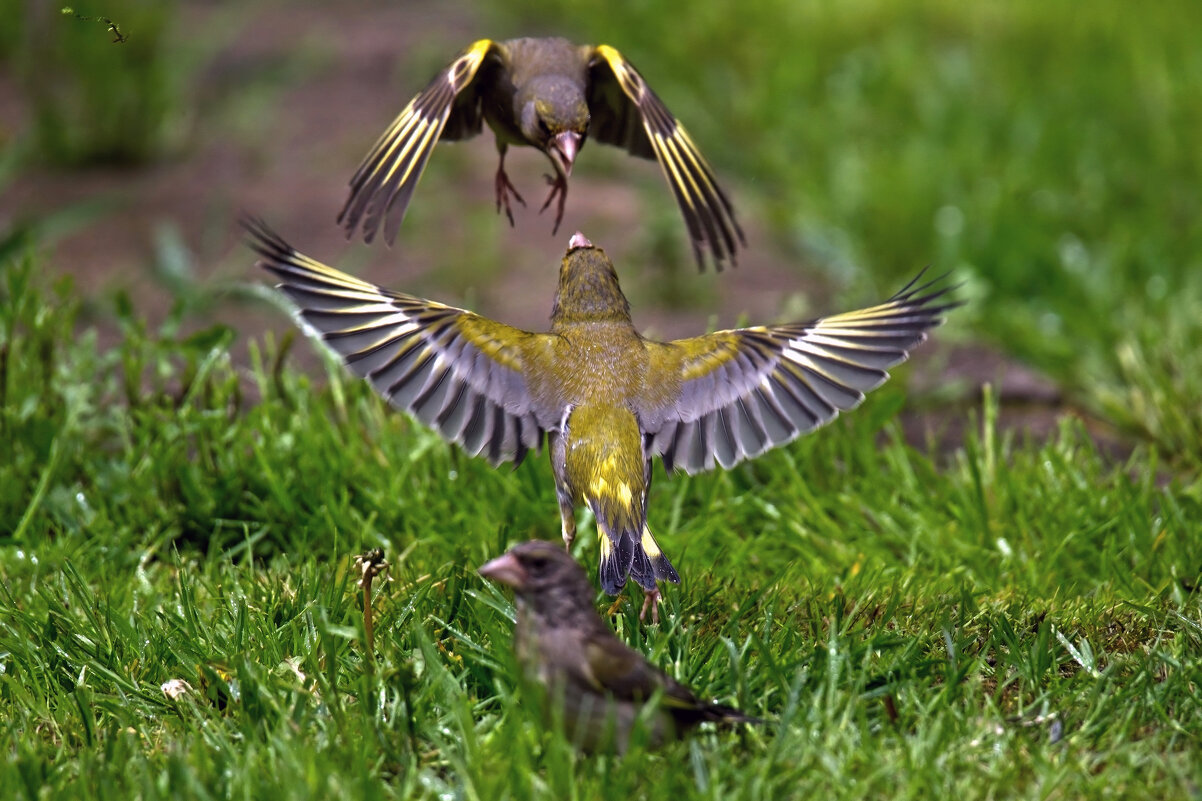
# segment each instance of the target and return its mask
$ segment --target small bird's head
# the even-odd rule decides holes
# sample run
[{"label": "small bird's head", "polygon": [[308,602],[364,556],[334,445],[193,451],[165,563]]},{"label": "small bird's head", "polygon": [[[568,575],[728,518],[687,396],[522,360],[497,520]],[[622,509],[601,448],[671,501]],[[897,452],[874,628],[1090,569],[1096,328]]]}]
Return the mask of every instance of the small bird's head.
[{"label": "small bird's head", "polygon": [[561,263],[558,285],[551,316],[552,323],[630,321],[629,303],[622,292],[614,266],[603,250],[595,246],[582,234],[578,232],[571,237],[568,250]]},{"label": "small bird's head", "polygon": [[483,577],[511,586],[520,600],[531,605],[538,615],[568,608],[592,610],[594,591],[584,571],[563,547],[547,541],[534,540],[515,546],[503,555],[488,562],[477,570]]},{"label": "small bird's head", "polygon": [[536,81],[528,98],[522,104],[519,125],[524,137],[546,153],[559,173],[566,177],[570,174],[576,157],[586,138],[590,117],[588,106],[579,89],[558,78],[549,77],[546,81]]}]

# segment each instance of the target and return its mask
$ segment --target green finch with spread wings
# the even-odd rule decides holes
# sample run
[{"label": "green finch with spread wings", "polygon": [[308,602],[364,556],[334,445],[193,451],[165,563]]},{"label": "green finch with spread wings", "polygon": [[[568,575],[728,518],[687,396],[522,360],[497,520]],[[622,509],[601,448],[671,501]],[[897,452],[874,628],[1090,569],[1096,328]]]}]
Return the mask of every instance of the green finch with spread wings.
[{"label": "green finch with spread wings", "polygon": [[337,219],[350,237],[360,225],[369,243],[383,224],[386,240],[391,244],[436,141],[463,140],[479,134],[485,121],[494,132],[500,160],[495,179],[496,202],[513,224],[510,197],[525,205],[504,170],[504,159],[509,145],[536,147],[547,155],[555,172],[543,210],[558,198],[554,232],[562,220],[569,176],[578,153],[588,137],[623,148],[635,156],[657,159],[681,209],[699,267],[703,267],[706,252],[719,270],[726,261],[734,265],[736,250],[746,243],[730,203],[691,138],[629,62],[609,45],[579,46],[558,38],[526,38],[504,41],[478,40],[446,67],[407,106],[373,146],[350,182],[350,195]]},{"label": "green finch with spread wings", "polygon": [[881,305],[801,323],[734,329],[668,342],[649,341],[635,330],[611,260],[581,234],[574,234],[562,262],[548,333],[527,332],[467,311],[377,287],[303,256],[260,223],[248,222],[252,247],[263,257],[259,264],[279,277],[303,324],[388,401],[472,454],[517,463],[547,440],[556,485],[564,542],[570,547],[576,533],[575,507],[587,504],[598,522],[601,588],[616,596],[630,576],[647,592],[643,609],[658,614],[658,581],[680,582],[676,572],[647,527],[652,458],[659,455],[666,469],[693,473],[733,465],[813,430],[861,403],[865,393],[887,380],[886,369],[906,359],[951,305],[944,289],[915,281]]},{"label": "green finch with spread wings", "polygon": [[727,724],[760,722],[731,707],[702,701],[687,687],[671,678],[617,638],[594,608],[594,591],[582,568],[565,551],[543,540],[524,543],[479,568],[480,575],[515,588],[517,612],[514,646],[519,663],[528,676],[547,688],[551,702],[562,705],[565,733],[588,752],[612,748],[624,753],[644,706],[657,701],[653,714],[644,718],[648,745],[654,747],[681,735],[701,723],[709,721]]}]

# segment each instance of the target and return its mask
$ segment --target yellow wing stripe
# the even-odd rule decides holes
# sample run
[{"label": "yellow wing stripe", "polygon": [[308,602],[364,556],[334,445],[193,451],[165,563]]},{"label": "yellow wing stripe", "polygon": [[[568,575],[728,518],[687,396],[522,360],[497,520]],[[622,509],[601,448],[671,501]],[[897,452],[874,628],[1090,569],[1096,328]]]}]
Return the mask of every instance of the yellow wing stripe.
[{"label": "yellow wing stripe", "polygon": [[[839,355],[838,351],[853,351],[876,352],[878,348],[866,342],[860,342],[853,339],[845,339],[824,335],[820,332],[815,332],[808,335],[805,340],[807,345],[814,346],[816,350],[821,350],[827,357],[855,365],[855,360]],[[849,330],[842,335],[866,339],[887,337],[888,334],[866,330],[862,331]],[[790,343],[794,347],[800,346],[799,340],[795,340]],[[838,349],[834,351],[823,350],[823,347]]]},{"label": "yellow wing stripe", "polygon": [[[681,188],[693,187],[692,196],[687,198],[691,207],[696,207],[692,197],[701,198],[701,188],[690,173],[686,179],[679,170],[685,163],[692,163],[696,173],[700,173],[709,188],[716,189],[706,173],[712,171],[685,129],[678,121],[672,119],[665,121],[672,124],[673,132],[666,136],[653,125],[655,121],[644,115],[644,127],[656,152],[667,179]],[[622,89],[640,107],[647,91],[645,83],[637,73],[630,69],[624,58],[612,46],[600,45],[597,50],[607,62],[617,78]]]},{"label": "yellow wing stripe", "polygon": [[351,234],[366,211],[365,238],[369,241],[399,198],[399,213],[389,221],[386,234],[390,242],[405,211],[408,199],[448,121],[457,96],[471,82],[493,46],[492,40],[482,39],[474,43],[410,101],[376,141],[351,180],[351,194],[338,218]]},{"label": "yellow wing stripe", "polygon": [[302,255],[258,221],[243,220],[252,238],[250,245],[261,257],[259,264],[283,280],[279,286],[291,300],[303,329],[335,352],[354,373],[364,378],[393,406],[408,413],[472,455],[484,455],[494,464],[507,460],[520,463],[529,450],[540,448],[546,434],[524,380],[521,361],[524,338],[534,336],[455,308],[373,286]]},{"label": "yellow wing stripe", "polygon": [[696,207],[697,203],[692,198],[701,198],[701,189],[695,180],[692,172],[684,169],[685,164],[678,151],[675,137],[664,137],[658,134],[651,134],[658,144],[657,151],[662,153],[665,162],[670,163],[677,183],[688,192],[690,206]]},{"label": "yellow wing stripe", "polygon": [[[475,75],[492,45],[492,40],[483,39],[474,43],[445,70],[444,74],[448,79],[450,93],[440,93],[439,102],[445,105],[437,115],[431,115],[425,119],[439,121],[438,127],[439,131],[449,114],[454,97],[474,79]],[[424,92],[413,98],[389,128],[380,138],[372,151],[372,156],[379,152],[383,144],[405,133],[406,129],[412,126],[412,119],[423,120],[423,116],[417,108],[420,101],[427,97]]]},{"label": "yellow wing stripe", "polygon": [[608,65],[622,90],[640,111],[643,127],[661,169],[681,208],[699,263],[702,257],[697,244],[704,243],[708,246],[718,268],[728,258],[733,265],[735,252],[744,237],[725,196],[717,185],[713,172],[686,130],[653,93],[639,74],[613,47],[599,44],[594,50]]},{"label": "yellow wing stripe", "polygon": [[[384,170],[376,169],[383,181],[389,180],[410,152],[421,152],[431,146],[431,136],[436,137],[445,123],[450,111],[449,105],[436,121],[431,121],[415,111],[412,101],[368,159],[386,166]],[[401,179],[402,183],[407,180],[418,159],[410,159],[405,174]]]},{"label": "yellow wing stripe", "polygon": [[398,140],[406,135],[409,129],[424,122],[422,116],[416,112],[416,97],[406,105],[401,113],[378,139],[364,160],[365,163],[374,163],[384,154],[394,148]]},{"label": "yellow wing stripe", "polygon": [[678,189],[678,195],[692,208],[696,207],[692,197],[686,191],[690,182],[680,172],[678,162],[668,150],[666,140],[657,134],[651,132],[650,139],[662,171],[669,184]]},{"label": "yellow wing stripe", "polygon": [[867,393],[888,379],[888,370],[903,361],[943,319],[941,314],[960,304],[947,296],[953,287],[938,286],[940,279],[918,286],[919,277],[888,301],[866,309],[795,324],[725,331],[657,346],[653,361],[680,377],[680,390],[676,400],[665,406],[650,405],[639,412],[648,438],[647,453],[661,456],[668,470],[679,467],[691,473],[712,468],[716,463],[728,467],[821,426],[859,404]]},{"label": "yellow wing stripe", "polygon": [[[786,359],[813,373],[825,378],[840,387],[843,383],[838,376],[832,373],[819,362],[810,357],[806,352],[795,348],[787,348],[781,353],[782,358]],[[795,377],[808,387],[813,388],[805,373],[800,373]]]},{"label": "yellow wing stripe", "polygon": [[[492,40],[482,39],[474,43],[445,70],[451,90],[448,97],[439,97],[441,107],[436,117],[426,117],[417,107],[418,101],[424,97],[420,93],[406,107],[377,143],[366,161],[374,161],[382,151],[389,162],[388,169],[384,172],[385,180],[391,177],[406,155],[411,151],[421,153],[434,146],[450,114],[454,98],[474,77],[492,45]],[[419,163],[421,159],[412,159],[400,183],[407,181],[415,165]],[[398,146],[402,146],[400,152],[396,152]]]},{"label": "yellow wing stripe", "polygon": [[671,137],[659,137],[668,145],[673,159],[683,164],[691,164],[693,169],[687,171],[689,182],[693,188],[695,196],[702,197],[703,187],[695,181],[699,177],[704,183],[704,188],[712,194],[716,194],[716,187],[709,178],[710,169],[693,144],[683,127],[678,126]]},{"label": "yellow wing stripe", "polygon": [[643,86],[641,82],[636,80],[625,59],[617,50],[610,46],[602,44],[596,47],[596,51],[608,64],[618,80],[624,92],[637,103],[643,98]]}]

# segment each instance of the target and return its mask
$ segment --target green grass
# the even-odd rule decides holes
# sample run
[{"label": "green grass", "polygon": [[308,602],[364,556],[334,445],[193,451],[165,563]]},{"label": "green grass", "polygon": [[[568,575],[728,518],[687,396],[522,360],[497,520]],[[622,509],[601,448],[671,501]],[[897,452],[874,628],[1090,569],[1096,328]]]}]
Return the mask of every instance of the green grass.
[{"label": "green grass", "polygon": [[[242,344],[236,331],[203,323],[220,288],[195,284],[186,247],[166,227],[155,253],[176,307],[156,330],[120,295],[113,304],[48,282],[40,245],[92,211],[75,209],[0,235],[0,798],[664,798],[1199,798],[1202,789],[1202,281],[1198,277],[1202,105],[1197,3],[1173,2],[1135,11],[1115,0],[1084,7],[1063,2],[773,3],[744,6],[737,21],[719,4],[524,3],[485,35],[551,31],[615,44],[635,61],[725,176],[738,176],[740,206],[795,251],[799,271],[820,268],[866,299],[928,262],[965,278],[968,304],[935,338],[987,343],[1048,373],[1087,422],[1065,413],[1047,440],[1006,429],[996,400],[905,396],[904,374],[834,426],[734,470],[696,477],[656,475],[649,520],[685,580],[667,591],[663,626],[640,627],[634,598],[612,619],[619,636],[697,691],[767,719],[760,729],[706,732],[657,752],[586,758],[538,723],[511,655],[511,602],[473,569],[520,539],[559,537],[553,483],[544,456],[510,472],[467,457],[384,405],[335,365],[305,375],[290,365],[299,337]],[[391,560],[391,581],[377,584],[375,654],[366,647],[352,557],[378,545]],[[667,251],[681,246],[675,213],[653,173],[646,182],[663,212],[638,233]],[[919,409],[957,435],[922,449],[905,444],[899,414]],[[104,345],[81,313],[117,328],[116,344]],[[78,25],[102,57],[111,54],[101,26]],[[596,569],[585,519],[576,556]],[[178,678],[194,689],[173,701],[159,687]],[[10,60],[29,43],[10,33],[0,50]],[[234,126],[256,102],[233,100]]]},{"label": "green grass", "polygon": [[[584,758],[531,715],[511,654],[511,602],[473,569],[517,539],[558,536],[551,476],[541,457],[510,473],[466,457],[394,413],[333,365],[320,389],[286,365],[286,347],[252,347],[252,368],[240,371],[229,356],[234,334],[220,327],[181,338],[176,318],[152,332],[119,302],[122,341],[109,351],[74,333],[79,300],[69,286],[40,287],[35,256],[11,242],[0,300],[0,568],[0,785],[9,797],[443,797],[458,798],[798,797],[865,798],[1187,797],[1198,789],[1202,726],[1202,569],[1202,493],[1196,480],[1166,477],[1153,451],[1140,447],[1122,464],[1104,458],[1078,424],[1067,420],[1049,443],[1020,442],[997,428],[992,402],[954,455],[927,454],[903,444],[895,417],[904,396],[889,388],[832,428],[728,473],[657,481],[650,520],[686,580],[668,591],[663,626],[641,627],[633,598],[614,621],[620,636],[705,695],[731,702],[769,721],[744,733],[708,732],[655,753]],[[375,655],[367,654],[351,557],[378,544],[392,560],[391,581],[378,586]],[[159,685],[182,678],[194,691],[170,701]],[[595,565],[589,536],[577,556]]]}]

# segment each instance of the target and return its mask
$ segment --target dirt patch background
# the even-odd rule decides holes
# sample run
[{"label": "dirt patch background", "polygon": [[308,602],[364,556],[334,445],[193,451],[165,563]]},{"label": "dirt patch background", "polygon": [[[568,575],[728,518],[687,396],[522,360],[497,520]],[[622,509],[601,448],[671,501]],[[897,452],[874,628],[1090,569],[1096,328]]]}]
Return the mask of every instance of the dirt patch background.
[{"label": "dirt patch background", "polygon": [[[391,5],[257,6],[233,19],[224,7],[198,3],[181,8],[186,31],[228,30],[190,87],[195,98],[186,149],[173,159],[138,168],[101,167],[67,172],[35,167],[20,172],[0,197],[0,219],[33,218],[84,203],[98,203],[105,213],[48,246],[50,270],[70,273],[95,312],[87,319],[108,339],[116,335],[104,312],[115,289],[125,289],[153,323],[164,317],[171,296],[153,270],[165,234],[178,233],[200,286],[215,289],[245,282],[263,282],[234,222],[242,210],[262,217],[300,251],[385,286],[469,308],[520,327],[540,330],[546,323],[560,259],[572,232],[578,229],[612,255],[632,303],[636,323],[650,336],[672,338],[742,323],[804,318],[840,309],[845,302],[814,269],[757,224],[757,192],[717,164],[720,177],[732,195],[750,243],[736,270],[697,275],[674,203],[656,165],[594,143],[584,149],[571,185],[563,226],[552,238],[550,215],[538,216],[548,167],[542,155],[527,149],[511,149],[506,167],[531,206],[515,209],[516,227],[511,228],[494,212],[492,178],[497,156],[489,134],[436,150],[393,248],[347,241],[335,222],[350,176],[371,143],[417,90],[464,45],[487,34],[468,3],[409,2]],[[954,381],[962,402],[972,403],[985,381],[1001,385],[1003,398],[1015,400],[1006,420],[1043,436],[1060,411],[1061,393],[1044,378],[981,345],[951,346],[952,337],[937,336],[909,369],[916,390]],[[235,292],[186,323],[195,329],[219,320],[240,331],[239,355],[248,339],[292,326],[278,311]],[[0,115],[10,142],[19,137],[31,118],[12,75],[0,75]],[[908,420],[907,431],[916,441],[932,428],[944,436],[957,436],[937,414]],[[877,300],[898,287],[881,287],[879,296],[857,295],[854,302]],[[666,100],[687,123],[691,110]]]}]

